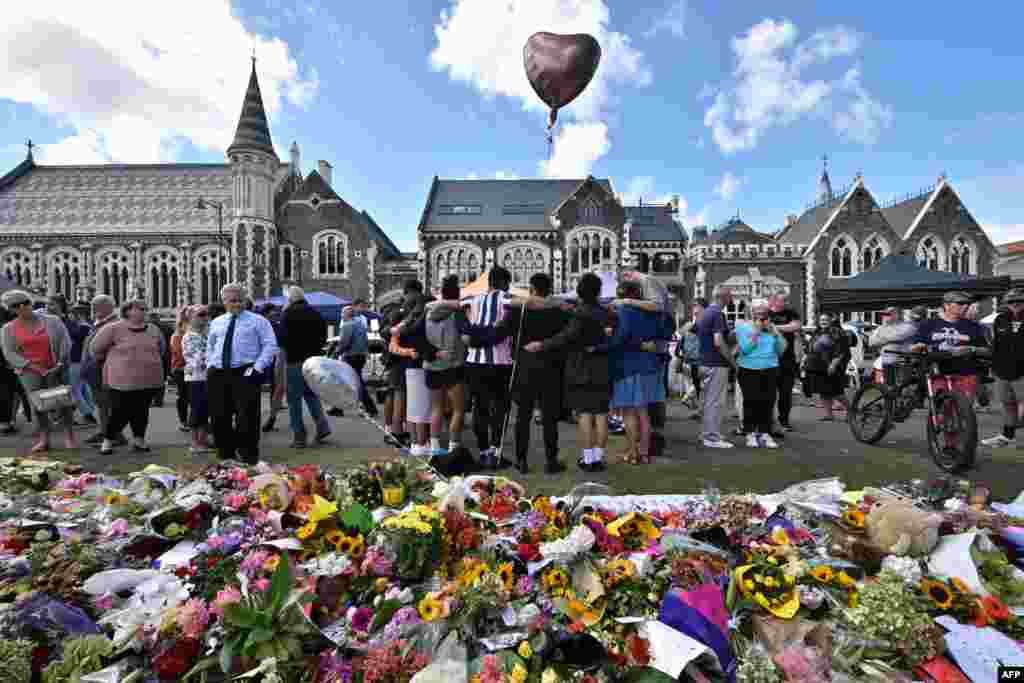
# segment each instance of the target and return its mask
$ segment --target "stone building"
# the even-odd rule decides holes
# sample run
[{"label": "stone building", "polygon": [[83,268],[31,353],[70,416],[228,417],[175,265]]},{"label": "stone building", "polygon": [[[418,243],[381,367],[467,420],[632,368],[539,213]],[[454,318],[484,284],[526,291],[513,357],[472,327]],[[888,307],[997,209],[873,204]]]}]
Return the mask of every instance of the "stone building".
[{"label": "stone building", "polygon": [[[666,279],[674,287],[678,287],[686,237],[672,206],[622,206],[609,179],[554,180],[542,179],[506,180],[444,180],[434,177],[418,229],[418,276],[436,290],[444,276],[455,273],[464,284],[498,264],[510,269],[515,286],[526,287],[532,274],[544,271],[553,277],[555,293],[572,291],[583,272],[617,271],[637,267]],[[401,293],[394,291],[384,296],[381,303],[387,303]]]},{"label": "stone building", "polygon": [[[818,292],[823,288],[842,287],[842,281],[870,269],[883,257],[894,252],[912,253],[923,267],[987,277],[993,275],[997,258],[996,247],[962,202],[949,181],[941,175],[935,185],[880,206],[859,174],[847,188],[834,193],[826,166],[819,181],[818,199],[801,214],[788,216],[784,228],[773,235],[756,232],[737,218],[711,233],[704,227],[695,228],[683,266],[686,296],[712,296],[719,287],[728,286],[737,294],[734,309],[730,312],[734,317],[747,309],[751,300],[776,290],[786,293],[790,304],[811,321],[817,312]],[[875,312],[862,312],[851,317],[874,319]]]},{"label": "stone building", "polygon": [[1017,286],[1024,281],[1024,241],[1017,241],[999,245],[997,249],[998,255],[998,259],[995,270],[995,276],[1008,276],[1012,278]]},{"label": "stone building", "polygon": [[298,147],[292,144],[290,162],[282,162],[275,152],[260,91],[254,62],[234,139],[227,149],[225,164],[171,164],[56,166],[35,164],[30,142],[26,159],[0,179],[0,274],[41,296],[59,293],[80,301],[102,291],[119,300],[141,295],[157,313],[170,317],[180,304],[216,300],[220,286],[228,280],[244,282],[255,299],[279,293],[283,284],[298,283],[310,290],[328,291],[343,297],[374,299],[379,285],[388,290],[403,274],[413,272],[414,257],[402,254],[369,215],[350,206],[331,188],[331,165],[321,160],[317,169],[303,176]]}]

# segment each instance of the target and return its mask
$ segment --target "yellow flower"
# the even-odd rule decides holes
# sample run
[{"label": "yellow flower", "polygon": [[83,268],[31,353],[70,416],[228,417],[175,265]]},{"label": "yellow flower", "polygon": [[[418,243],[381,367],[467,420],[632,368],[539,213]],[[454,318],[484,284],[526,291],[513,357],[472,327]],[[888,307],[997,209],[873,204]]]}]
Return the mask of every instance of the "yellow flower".
[{"label": "yellow flower", "polygon": [[833,572],[831,567],[827,565],[821,565],[811,570],[811,575],[818,581],[822,583],[828,583],[832,581],[833,577]]},{"label": "yellow flower", "polygon": [[749,579],[743,581],[743,588],[748,592],[754,591],[754,582]]},{"label": "yellow flower", "polygon": [[316,531],[317,527],[317,523],[311,521],[306,524],[297,530],[296,535],[298,538],[303,540],[308,538],[310,536]]},{"label": "yellow flower", "polygon": [[848,595],[848,608],[855,608],[859,606],[859,593],[856,591],[851,591]]},{"label": "yellow flower", "polygon": [[554,669],[550,668],[546,668],[542,674],[541,683],[558,683],[560,679],[557,673]]},{"label": "yellow flower", "polygon": [[342,553],[347,554],[351,553],[352,549],[355,539],[351,537],[347,536],[343,536],[337,545],[338,552]]},{"label": "yellow flower", "polygon": [[774,588],[779,585],[778,581],[772,576],[766,576],[763,582],[764,586],[768,588]]},{"label": "yellow flower", "polygon": [[863,528],[865,525],[865,514],[859,510],[849,510],[844,512],[842,516],[843,521],[848,525],[855,528]]},{"label": "yellow flower", "polygon": [[106,505],[119,505],[127,503],[127,497],[119,494],[111,494],[105,497],[104,501]]},{"label": "yellow flower", "polygon": [[651,540],[655,540],[660,537],[660,531],[654,526],[649,517],[643,514],[634,512],[630,512],[610,523],[607,527],[608,533],[619,538],[639,535]]},{"label": "yellow flower", "polygon": [[525,683],[527,676],[527,670],[522,664],[517,662],[513,668],[510,676],[512,683]]},{"label": "yellow flower", "polygon": [[418,606],[418,611],[420,616],[424,621],[431,622],[440,618],[443,612],[443,604],[438,600],[428,595],[421,600]]},{"label": "yellow flower", "polygon": [[970,590],[966,584],[960,579],[956,577],[950,578],[950,583],[955,590],[959,593],[964,594],[970,593]]},{"label": "yellow flower", "polygon": [[349,552],[353,559],[361,559],[365,552],[365,542],[363,536],[360,534],[352,539],[352,546]]},{"label": "yellow flower", "polygon": [[943,610],[947,609],[952,605],[953,599],[952,591],[944,583],[940,581],[922,580],[920,588],[923,593],[932,600],[936,607]]},{"label": "yellow flower", "polygon": [[380,577],[375,580],[374,588],[377,593],[383,593],[387,591],[390,584],[388,579],[384,577]]},{"label": "yellow flower", "polygon": [[331,545],[335,546],[336,548],[345,537],[345,535],[339,531],[333,530],[327,533],[325,537],[327,542]]},{"label": "yellow flower", "polygon": [[612,585],[622,580],[630,578],[634,576],[636,571],[635,565],[631,560],[620,558],[607,563],[607,575],[609,580]]},{"label": "yellow flower", "polygon": [[555,569],[548,571],[543,578],[543,582],[544,587],[554,594],[559,595],[564,594],[569,582],[567,574],[561,569]]},{"label": "yellow flower", "polygon": [[459,578],[459,583],[465,588],[470,588],[474,586],[489,569],[485,563],[481,562],[467,563],[468,565]]},{"label": "yellow flower", "polygon": [[511,562],[507,562],[502,564],[498,567],[497,574],[501,580],[506,590],[512,590],[515,578],[514,572],[514,568]]},{"label": "yellow flower", "polygon": [[525,640],[520,643],[520,644],[517,650],[518,655],[524,659],[528,659],[532,656],[533,652],[529,642]]},{"label": "yellow flower", "polygon": [[317,523],[327,518],[331,515],[337,512],[337,504],[332,501],[328,501],[318,495],[313,495],[313,506],[309,512],[308,519],[312,523]]},{"label": "yellow flower", "polygon": [[789,545],[790,541],[789,537],[785,529],[778,525],[771,533],[771,541],[777,545]]},{"label": "yellow flower", "polygon": [[841,588],[848,588],[852,587],[856,585],[856,581],[844,571],[840,571],[836,577]]},{"label": "yellow flower", "polygon": [[280,561],[280,556],[275,556],[266,561],[263,566],[264,570],[271,572],[275,571]]}]

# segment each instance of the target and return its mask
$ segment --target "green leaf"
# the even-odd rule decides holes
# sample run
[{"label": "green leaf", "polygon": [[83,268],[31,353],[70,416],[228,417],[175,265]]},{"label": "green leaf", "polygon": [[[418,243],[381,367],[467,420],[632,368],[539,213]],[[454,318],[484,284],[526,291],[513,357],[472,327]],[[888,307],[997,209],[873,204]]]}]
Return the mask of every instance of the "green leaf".
[{"label": "green leaf", "polygon": [[341,516],[342,524],[351,529],[357,530],[365,536],[372,530],[374,523],[373,517],[371,511],[365,506],[357,502],[350,505]]},{"label": "green leaf", "polygon": [[267,642],[273,639],[275,634],[273,630],[260,628],[262,629],[256,629],[250,632],[243,647],[244,652],[248,650],[252,647],[261,643]]},{"label": "green leaf", "polygon": [[384,600],[377,609],[374,619],[371,624],[370,628],[370,632],[374,632],[386,625],[391,619],[396,611],[401,608],[401,603],[396,600]]},{"label": "green leaf", "polygon": [[262,614],[258,611],[242,605],[238,603],[233,603],[226,606],[224,610],[225,620],[230,624],[245,628],[252,628],[258,626],[262,621]]},{"label": "green leaf", "polygon": [[220,653],[219,659],[222,672],[226,674],[230,674],[233,667],[234,654],[238,643],[244,635],[244,633],[236,638],[226,641],[223,646]]},{"label": "green leaf", "polygon": [[675,683],[675,679],[661,671],[652,667],[635,667],[628,670],[623,678],[623,683]]},{"label": "green leaf", "polygon": [[285,601],[290,591],[291,583],[289,561],[287,555],[281,554],[277,567],[271,580],[268,599],[270,606],[270,612],[275,615],[278,613]]}]

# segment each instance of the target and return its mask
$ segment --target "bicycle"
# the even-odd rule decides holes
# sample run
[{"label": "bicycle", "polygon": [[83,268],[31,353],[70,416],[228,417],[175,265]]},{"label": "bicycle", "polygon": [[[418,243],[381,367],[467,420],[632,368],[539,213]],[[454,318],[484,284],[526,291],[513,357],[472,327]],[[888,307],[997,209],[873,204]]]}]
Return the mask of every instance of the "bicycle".
[{"label": "bicycle", "polygon": [[917,407],[927,407],[926,435],[931,456],[936,465],[945,472],[953,473],[970,467],[974,464],[978,441],[977,420],[971,397],[950,388],[954,386],[953,376],[943,372],[942,365],[947,361],[969,357],[979,361],[981,375],[986,375],[991,355],[988,349],[968,347],[962,350],[929,352],[887,352],[902,358],[900,362],[886,368],[885,384],[865,383],[858,389],[850,403],[848,421],[854,438],[863,443],[875,444],[890,431],[894,423],[905,421]]}]

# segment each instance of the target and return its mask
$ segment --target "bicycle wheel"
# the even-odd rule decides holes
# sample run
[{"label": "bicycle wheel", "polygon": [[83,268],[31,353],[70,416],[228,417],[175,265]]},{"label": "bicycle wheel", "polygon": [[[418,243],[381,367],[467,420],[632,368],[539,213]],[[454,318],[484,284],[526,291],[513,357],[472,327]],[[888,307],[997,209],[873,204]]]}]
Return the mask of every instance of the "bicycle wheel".
[{"label": "bicycle wheel", "polygon": [[935,464],[945,472],[954,473],[970,467],[974,464],[977,445],[977,422],[972,400],[963,394],[938,391],[933,399],[935,412],[927,421],[927,432],[930,453]]},{"label": "bicycle wheel", "polygon": [[884,387],[873,383],[868,383],[861,386],[854,395],[850,403],[848,414],[848,422],[852,433],[855,439],[865,444],[874,444],[881,440],[892,427],[892,400]]}]

